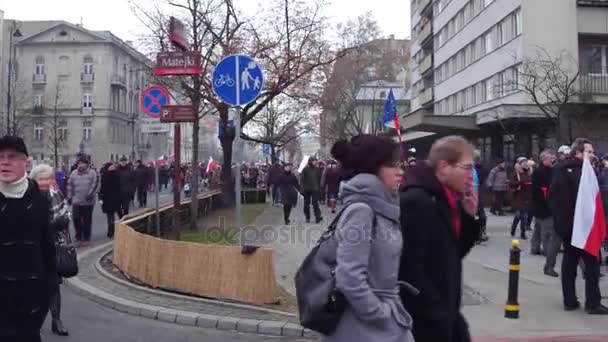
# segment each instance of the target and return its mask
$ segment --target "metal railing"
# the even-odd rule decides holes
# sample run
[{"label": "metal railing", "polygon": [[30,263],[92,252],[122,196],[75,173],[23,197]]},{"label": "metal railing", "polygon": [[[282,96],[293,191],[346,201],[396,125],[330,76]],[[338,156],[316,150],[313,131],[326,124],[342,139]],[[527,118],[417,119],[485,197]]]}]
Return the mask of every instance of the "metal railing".
[{"label": "metal railing", "polygon": [[33,74],[32,81],[33,83],[38,84],[42,84],[46,83],[46,74]]},{"label": "metal railing", "polygon": [[81,82],[84,83],[93,83],[95,79],[95,74],[93,73],[81,73]]},{"label": "metal railing", "polygon": [[44,107],[41,105],[34,105],[32,109],[32,113],[35,114],[44,114]]},{"label": "metal railing", "polygon": [[579,76],[580,88],[582,94],[597,95],[608,95],[608,74],[584,74]]}]

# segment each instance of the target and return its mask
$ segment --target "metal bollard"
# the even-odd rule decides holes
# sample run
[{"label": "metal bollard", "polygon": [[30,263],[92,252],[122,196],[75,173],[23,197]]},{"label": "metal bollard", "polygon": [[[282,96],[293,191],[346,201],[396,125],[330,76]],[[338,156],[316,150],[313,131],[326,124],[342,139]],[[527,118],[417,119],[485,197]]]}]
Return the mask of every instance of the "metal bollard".
[{"label": "metal bollard", "polygon": [[519,280],[520,260],[520,255],[521,251],[520,246],[520,240],[512,240],[512,247],[510,250],[509,273],[508,295],[508,299],[505,306],[505,318],[515,319],[519,319],[518,287]]}]

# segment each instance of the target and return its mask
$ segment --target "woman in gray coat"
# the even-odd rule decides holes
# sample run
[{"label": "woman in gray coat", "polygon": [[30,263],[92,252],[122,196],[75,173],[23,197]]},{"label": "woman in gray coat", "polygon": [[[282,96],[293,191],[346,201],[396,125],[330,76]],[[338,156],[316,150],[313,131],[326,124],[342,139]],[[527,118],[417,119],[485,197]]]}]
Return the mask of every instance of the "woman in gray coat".
[{"label": "woman in gray coat", "polygon": [[353,171],[354,177],[342,185],[342,197],[345,207],[338,222],[337,233],[339,244],[337,252],[336,285],[348,304],[335,331],[330,335],[322,337],[324,342],[363,342],[372,341],[395,342],[414,342],[411,332],[412,326],[412,318],[403,306],[399,298],[399,290],[398,274],[403,241],[399,225],[400,213],[397,192],[402,173],[399,163],[399,150],[397,145],[388,138],[368,135],[354,137],[350,143],[344,141],[336,143],[332,149],[332,154],[344,167]]}]

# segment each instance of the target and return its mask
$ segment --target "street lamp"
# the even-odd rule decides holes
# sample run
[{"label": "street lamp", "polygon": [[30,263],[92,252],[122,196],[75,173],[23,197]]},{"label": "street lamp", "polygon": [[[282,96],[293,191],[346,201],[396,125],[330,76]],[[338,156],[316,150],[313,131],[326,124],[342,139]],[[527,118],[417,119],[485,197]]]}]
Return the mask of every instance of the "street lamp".
[{"label": "street lamp", "polygon": [[8,71],[8,81],[7,94],[6,127],[6,131],[7,135],[11,135],[11,108],[12,96],[11,98],[12,82],[13,67],[12,65],[14,56],[13,55],[15,52],[13,38],[14,37],[18,38],[23,36],[19,30],[16,26],[16,22],[13,21],[10,32],[9,39],[9,48]]}]

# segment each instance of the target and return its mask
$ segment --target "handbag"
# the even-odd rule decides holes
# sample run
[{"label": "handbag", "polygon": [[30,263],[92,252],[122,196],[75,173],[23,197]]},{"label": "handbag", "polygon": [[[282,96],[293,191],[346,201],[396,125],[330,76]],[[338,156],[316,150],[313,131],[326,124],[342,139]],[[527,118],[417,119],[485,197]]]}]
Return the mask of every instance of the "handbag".
[{"label": "handbag", "polygon": [[73,245],[69,231],[70,230],[61,230],[57,232],[56,249],[56,266],[58,275],[63,278],[70,278],[76,276],[79,272],[76,248]]},{"label": "handbag", "polygon": [[[337,264],[338,237],[336,235],[336,230],[339,219],[348,206],[346,206],[337,215],[304,260],[298,270],[295,277],[295,286],[301,326],[326,335],[331,334],[336,328],[346,307],[346,301],[344,297],[336,287],[335,282],[335,271]],[[377,225],[375,216],[373,226]]]}]

